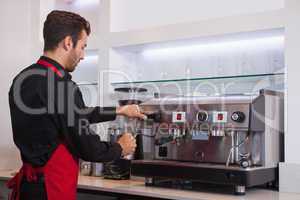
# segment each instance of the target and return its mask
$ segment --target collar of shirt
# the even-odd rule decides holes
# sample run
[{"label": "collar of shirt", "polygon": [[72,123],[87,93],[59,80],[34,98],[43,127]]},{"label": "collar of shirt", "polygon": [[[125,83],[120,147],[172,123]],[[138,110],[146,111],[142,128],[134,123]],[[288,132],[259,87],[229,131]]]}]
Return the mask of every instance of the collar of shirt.
[{"label": "collar of shirt", "polygon": [[63,66],[56,61],[50,58],[45,56],[41,56],[40,59],[45,61],[51,64],[61,72],[63,76],[63,78],[67,78],[66,79],[70,80],[72,79],[72,75],[69,72],[65,70]]}]

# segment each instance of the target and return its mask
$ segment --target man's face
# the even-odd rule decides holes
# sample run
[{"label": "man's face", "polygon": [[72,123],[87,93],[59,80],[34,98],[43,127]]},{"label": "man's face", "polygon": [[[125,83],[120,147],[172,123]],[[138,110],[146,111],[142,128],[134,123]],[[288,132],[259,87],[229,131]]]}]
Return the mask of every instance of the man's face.
[{"label": "man's face", "polygon": [[73,72],[80,61],[84,59],[85,52],[84,52],[87,45],[87,40],[88,36],[86,32],[87,31],[82,31],[80,35],[79,39],[75,47],[74,47],[69,51],[68,56],[68,63],[66,67],[66,70],[69,72]]}]

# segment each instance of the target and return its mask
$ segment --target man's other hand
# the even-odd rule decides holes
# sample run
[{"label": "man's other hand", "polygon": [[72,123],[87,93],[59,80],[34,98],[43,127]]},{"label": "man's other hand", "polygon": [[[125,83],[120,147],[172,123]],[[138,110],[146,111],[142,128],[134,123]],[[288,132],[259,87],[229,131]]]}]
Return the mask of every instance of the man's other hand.
[{"label": "man's other hand", "polygon": [[125,156],[129,155],[134,153],[135,150],[137,145],[136,146],[136,141],[134,137],[133,138],[132,134],[128,133],[124,133],[119,139],[117,142],[119,143],[122,148],[122,155]]}]

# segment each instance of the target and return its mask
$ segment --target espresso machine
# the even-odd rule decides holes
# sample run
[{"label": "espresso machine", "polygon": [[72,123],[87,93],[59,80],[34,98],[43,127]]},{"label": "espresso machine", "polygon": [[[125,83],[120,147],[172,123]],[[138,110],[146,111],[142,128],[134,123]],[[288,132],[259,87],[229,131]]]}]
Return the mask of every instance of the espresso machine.
[{"label": "espresso machine", "polygon": [[274,184],[278,179],[278,163],[283,161],[284,105],[284,96],[282,92],[267,90],[261,90],[257,95],[234,95],[168,98],[154,99],[140,104],[141,109],[148,114],[148,120],[140,123],[140,132],[142,159],[131,161],[131,171],[132,175],[145,177],[145,185],[155,185],[162,180],[175,179],[194,181],[202,183],[208,183],[233,186],[235,194],[244,195],[247,187],[265,184]]}]

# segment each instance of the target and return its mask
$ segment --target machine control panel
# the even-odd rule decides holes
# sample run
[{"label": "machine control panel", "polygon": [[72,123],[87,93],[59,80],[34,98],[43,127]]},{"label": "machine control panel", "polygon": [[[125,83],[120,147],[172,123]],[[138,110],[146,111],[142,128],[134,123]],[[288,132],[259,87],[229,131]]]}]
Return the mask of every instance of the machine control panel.
[{"label": "machine control panel", "polygon": [[229,111],[206,111],[200,110],[202,111],[197,112],[196,117],[196,121],[200,122],[219,123],[227,123],[232,122],[241,123],[245,122],[246,118],[246,114],[244,112],[240,111],[233,111],[235,112]]}]

